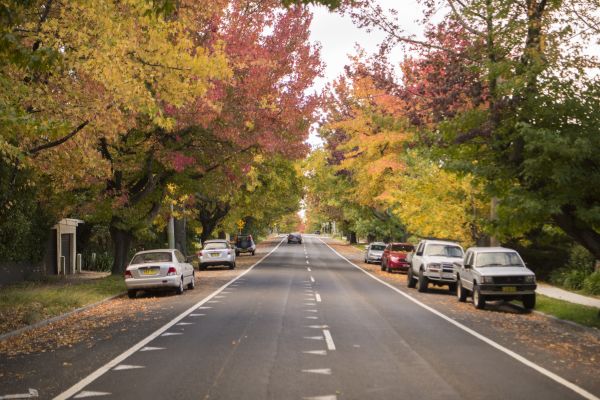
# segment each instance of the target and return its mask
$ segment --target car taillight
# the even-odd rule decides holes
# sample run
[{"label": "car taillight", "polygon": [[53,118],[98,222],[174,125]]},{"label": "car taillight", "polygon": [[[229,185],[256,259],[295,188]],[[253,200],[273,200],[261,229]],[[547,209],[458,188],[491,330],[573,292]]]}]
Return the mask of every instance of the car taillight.
[{"label": "car taillight", "polygon": [[169,276],[176,275],[177,273],[175,267],[171,266],[168,269],[167,276]]},{"label": "car taillight", "polygon": [[125,279],[129,278],[133,278],[131,271],[127,270],[126,270],[124,274]]}]

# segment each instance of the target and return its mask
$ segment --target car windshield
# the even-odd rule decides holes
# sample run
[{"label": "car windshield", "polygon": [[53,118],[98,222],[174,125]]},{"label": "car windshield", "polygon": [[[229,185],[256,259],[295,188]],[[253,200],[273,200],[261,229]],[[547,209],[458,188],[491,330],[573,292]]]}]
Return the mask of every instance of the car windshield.
[{"label": "car windshield", "polygon": [[391,246],[391,251],[406,252],[412,252],[414,249],[415,248],[411,245],[399,244],[395,244]]},{"label": "car windshield", "polygon": [[131,264],[141,264],[161,262],[172,262],[172,253],[168,252],[150,252],[148,253],[143,253],[135,255],[135,256],[131,262]]},{"label": "car windshield", "polygon": [[371,245],[371,250],[379,251],[383,251],[385,249],[385,245]]},{"label": "car windshield", "polygon": [[425,251],[425,255],[430,256],[441,256],[458,258],[462,258],[463,254],[462,249],[458,246],[438,244],[431,244],[427,246]]},{"label": "car windshield", "polygon": [[227,248],[227,244],[223,242],[212,242],[210,243],[206,243],[204,247],[205,250],[218,249],[225,249]]},{"label": "car windshield", "polygon": [[475,267],[498,267],[519,266],[523,266],[522,262],[520,258],[516,252],[489,252],[481,253],[477,255]]}]

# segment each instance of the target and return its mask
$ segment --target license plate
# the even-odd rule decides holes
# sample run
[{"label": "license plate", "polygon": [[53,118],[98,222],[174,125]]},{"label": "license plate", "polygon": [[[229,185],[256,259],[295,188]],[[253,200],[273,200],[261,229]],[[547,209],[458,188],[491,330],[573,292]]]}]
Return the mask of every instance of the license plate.
[{"label": "license plate", "polygon": [[158,269],[148,268],[144,269],[142,271],[143,276],[144,275],[156,275],[158,271]]},{"label": "license plate", "polygon": [[515,287],[503,287],[502,290],[504,292],[516,292],[517,290],[517,288]]},{"label": "license plate", "polygon": [[220,253],[216,252],[214,253],[210,253],[211,257],[219,257],[220,255]]}]

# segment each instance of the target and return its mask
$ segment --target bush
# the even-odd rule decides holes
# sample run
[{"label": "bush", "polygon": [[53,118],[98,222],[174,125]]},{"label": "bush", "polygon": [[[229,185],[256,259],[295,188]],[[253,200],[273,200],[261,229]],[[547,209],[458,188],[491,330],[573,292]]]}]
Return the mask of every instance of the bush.
[{"label": "bush", "polygon": [[585,292],[593,295],[600,295],[600,271],[596,271],[590,275],[585,279],[583,284],[583,288]]},{"label": "bush", "polygon": [[591,276],[594,268],[594,257],[586,249],[579,245],[574,245],[571,249],[568,262],[566,266],[552,272],[550,276],[550,281],[554,284],[573,290],[580,290],[584,288],[584,283],[587,278]]}]

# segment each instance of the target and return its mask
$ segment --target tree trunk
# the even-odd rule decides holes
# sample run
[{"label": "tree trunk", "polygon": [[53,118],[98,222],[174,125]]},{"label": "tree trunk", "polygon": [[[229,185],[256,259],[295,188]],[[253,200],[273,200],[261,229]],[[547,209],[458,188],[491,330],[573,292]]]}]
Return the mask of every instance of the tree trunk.
[{"label": "tree trunk", "polygon": [[129,252],[133,238],[133,236],[130,231],[123,230],[111,225],[109,228],[110,233],[113,244],[114,254],[114,259],[111,274],[123,274],[129,261]]},{"label": "tree trunk", "polygon": [[351,244],[356,244],[357,242],[357,237],[356,232],[352,231],[350,231],[348,235],[348,242]]},{"label": "tree trunk", "polygon": [[367,241],[370,243],[375,241],[375,236],[372,234],[368,234],[367,237]]},{"label": "tree trunk", "polygon": [[181,251],[185,255],[187,255],[187,232],[186,228],[187,222],[185,218],[181,219],[174,219],[175,241],[175,248]]},{"label": "tree trunk", "polygon": [[561,213],[553,215],[553,218],[557,225],[569,236],[588,250],[596,259],[600,260],[600,234],[585,222],[576,217],[575,212],[575,207],[569,206],[563,206],[561,209]]}]

